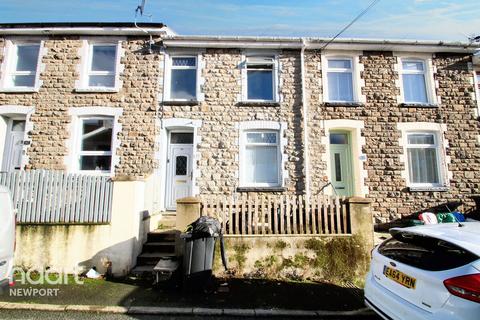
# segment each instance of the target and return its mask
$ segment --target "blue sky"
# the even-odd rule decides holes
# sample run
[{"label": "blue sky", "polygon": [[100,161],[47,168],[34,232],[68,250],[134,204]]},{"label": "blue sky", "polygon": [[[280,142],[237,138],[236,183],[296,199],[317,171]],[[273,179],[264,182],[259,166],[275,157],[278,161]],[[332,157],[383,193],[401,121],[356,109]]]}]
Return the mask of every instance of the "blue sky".
[{"label": "blue sky", "polygon": [[[251,35],[264,36],[308,36],[331,37],[337,32],[369,4],[372,0],[268,0],[264,1],[238,0],[147,0],[146,12],[153,15],[152,22],[164,22],[179,34]],[[344,37],[449,40],[467,40],[467,36],[475,34],[480,35],[480,0],[453,1],[449,0],[381,0],[377,5],[341,36]],[[93,21],[97,22],[116,21],[129,22],[134,20],[134,10],[138,4],[137,0],[0,0],[0,22],[64,22]],[[150,21],[147,17],[141,21]]]}]

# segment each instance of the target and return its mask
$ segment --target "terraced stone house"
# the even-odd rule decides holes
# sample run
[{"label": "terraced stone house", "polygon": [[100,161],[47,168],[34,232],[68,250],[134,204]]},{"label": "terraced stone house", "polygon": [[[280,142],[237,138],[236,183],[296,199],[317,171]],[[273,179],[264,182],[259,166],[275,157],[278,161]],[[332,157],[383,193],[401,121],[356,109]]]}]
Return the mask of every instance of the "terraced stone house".
[{"label": "terraced stone house", "polygon": [[371,198],[376,222],[385,222],[452,199],[470,203],[469,197],[477,193],[480,185],[480,165],[478,103],[475,97],[476,81],[472,58],[475,48],[469,44],[419,41],[361,40],[336,40],[327,45],[327,39],[179,36],[161,24],[146,24],[137,28],[131,24],[4,24],[0,25],[0,115],[0,148],[2,170],[52,169],[110,176],[115,179],[150,181],[151,202],[155,210],[174,210],[176,198],[190,195],[247,192],[302,194],[333,193]]},{"label": "terraced stone house", "polygon": [[[2,172],[24,172],[42,168],[73,175],[38,188],[38,176],[12,175],[19,190],[30,183],[33,187],[14,196],[22,212],[20,222],[81,222],[67,230],[49,226],[42,231],[19,225],[17,247],[23,264],[35,265],[40,263],[71,267],[93,259],[112,260],[114,272],[125,273],[134,265],[148,231],[156,228],[154,216],[174,216],[177,198],[199,195],[304,195],[308,197],[321,194],[369,198],[375,222],[383,223],[451,201],[462,201],[466,211],[474,204],[471,199],[480,189],[479,103],[476,47],[469,44],[425,41],[340,39],[243,37],[181,36],[159,23],[32,23],[28,24],[0,24],[0,159]],[[114,181],[113,197],[104,211],[114,211],[110,216],[96,217],[98,202],[76,201],[75,197],[85,189],[98,199],[109,192],[104,180],[79,180],[77,175],[107,177]],[[36,194],[49,191],[52,195],[41,200],[59,209],[45,212],[39,221],[34,214]],[[51,249],[48,262],[37,246],[38,242]],[[82,227],[82,222],[109,222],[92,228]],[[89,207],[93,215],[83,216]],[[67,248],[79,248],[74,254]]]}]

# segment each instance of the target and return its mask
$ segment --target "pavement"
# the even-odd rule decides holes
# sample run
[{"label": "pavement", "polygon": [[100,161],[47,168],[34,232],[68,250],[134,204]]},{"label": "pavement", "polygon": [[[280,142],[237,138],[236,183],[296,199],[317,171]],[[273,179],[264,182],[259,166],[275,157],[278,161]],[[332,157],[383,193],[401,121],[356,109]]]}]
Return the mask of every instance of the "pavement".
[{"label": "pavement", "polygon": [[[55,320],[57,315],[61,320],[63,315],[68,319],[82,319],[82,314],[92,314],[101,319],[116,316],[121,319],[137,318],[142,319],[149,316],[164,317],[173,317],[181,319],[196,318],[212,319],[219,316],[223,319],[238,318],[246,319],[259,317],[281,319],[303,318],[376,319],[372,311],[366,309],[363,303],[363,291],[353,285],[341,286],[329,283],[284,281],[257,279],[217,279],[205,288],[199,290],[194,287],[180,287],[171,283],[153,287],[150,282],[144,282],[128,279],[110,281],[85,279],[83,284],[71,283],[64,285],[38,284],[34,285],[17,283],[5,294],[0,296],[0,319],[8,314],[16,314],[13,318],[26,319],[23,315],[50,313]],[[57,293],[53,295],[39,295],[38,292],[50,292]],[[40,319],[35,316],[31,319]]]}]

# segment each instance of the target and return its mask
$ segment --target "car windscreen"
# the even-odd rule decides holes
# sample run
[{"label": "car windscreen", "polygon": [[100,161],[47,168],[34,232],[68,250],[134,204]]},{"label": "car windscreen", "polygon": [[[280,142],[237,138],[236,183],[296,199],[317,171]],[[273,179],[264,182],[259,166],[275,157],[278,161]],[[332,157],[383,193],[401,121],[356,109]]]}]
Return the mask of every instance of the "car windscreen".
[{"label": "car windscreen", "polygon": [[456,268],[472,262],[480,258],[480,257],[456,245],[449,242],[431,237],[418,235],[404,232],[398,232],[393,234],[392,238],[382,243],[378,249],[379,253],[391,259],[408,265],[425,270],[434,271],[441,271]]}]

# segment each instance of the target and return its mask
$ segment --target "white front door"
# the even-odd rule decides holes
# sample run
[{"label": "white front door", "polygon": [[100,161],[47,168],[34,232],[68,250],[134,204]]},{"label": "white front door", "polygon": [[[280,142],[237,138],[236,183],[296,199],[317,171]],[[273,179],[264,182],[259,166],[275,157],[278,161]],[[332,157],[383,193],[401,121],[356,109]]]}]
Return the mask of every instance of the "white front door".
[{"label": "white front door", "polygon": [[181,132],[172,132],[170,135],[170,140],[167,158],[167,170],[166,193],[166,206],[168,210],[175,210],[176,206],[176,200],[185,197],[192,195],[193,160],[193,133]]},{"label": "white front door", "polygon": [[3,171],[10,171],[17,170],[21,169],[23,152],[23,143],[25,128],[25,120],[16,120],[14,119],[9,122],[6,138]]}]

